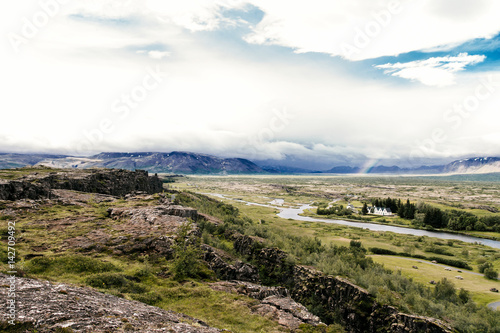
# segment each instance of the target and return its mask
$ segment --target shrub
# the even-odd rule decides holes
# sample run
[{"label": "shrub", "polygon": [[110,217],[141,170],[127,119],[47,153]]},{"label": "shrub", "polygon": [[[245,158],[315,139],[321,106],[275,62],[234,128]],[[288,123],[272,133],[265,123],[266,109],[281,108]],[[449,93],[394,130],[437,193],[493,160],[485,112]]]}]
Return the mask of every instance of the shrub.
[{"label": "shrub", "polygon": [[120,270],[111,263],[102,261],[95,258],[78,255],[66,255],[68,256],[52,257],[37,257],[30,260],[27,265],[27,269],[32,273],[51,273],[55,274],[70,273],[99,273]]},{"label": "shrub", "polygon": [[427,257],[423,255],[415,254],[411,256],[414,258],[421,259],[425,259],[423,260],[427,259]]},{"label": "shrub", "polygon": [[361,248],[362,246],[362,245],[361,241],[351,240],[350,243],[350,247]]},{"label": "shrub", "polygon": [[150,305],[154,306],[156,304],[162,301],[162,297],[158,294],[153,292],[148,292],[150,293],[139,294],[135,294],[131,295],[131,298],[137,301]]},{"label": "shrub", "polygon": [[459,292],[458,297],[461,302],[461,303],[465,304],[465,303],[469,302],[470,298],[470,294],[469,291],[468,291],[463,288],[461,288]]},{"label": "shrub", "polygon": [[484,270],[484,274],[485,278],[489,279],[494,280],[498,278],[498,271],[497,271],[492,268],[487,268]]},{"label": "shrub", "polygon": [[451,302],[456,302],[457,295],[456,294],[456,290],[454,285],[452,282],[445,278],[438,282],[437,283],[434,290],[434,295],[436,299],[443,300],[447,300]]},{"label": "shrub", "polygon": [[377,248],[373,247],[368,249],[374,254],[389,255],[398,255],[398,253],[394,251],[386,249],[381,248]]},{"label": "shrub", "polygon": [[439,263],[455,267],[462,268],[470,270],[472,270],[472,267],[465,262],[461,260],[455,259],[444,258],[438,257],[428,257],[428,260],[432,261],[434,260]]},{"label": "shrub", "polygon": [[433,246],[427,248],[423,251],[449,256],[454,256],[454,254],[445,250],[445,249],[439,247]]},{"label": "shrub", "polygon": [[489,262],[485,262],[481,264],[478,267],[480,273],[484,273],[486,269],[492,268],[493,267],[491,263]]},{"label": "shrub", "polygon": [[88,285],[95,288],[110,289],[115,289],[123,293],[144,293],[147,289],[142,285],[133,281],[136,278],[124,274],[116,273],[103,273],[99,274],[92,275],[86,278],[85,281]]},{"label": "shrub", "polygon": [[210,278],[213,274],[201,261],[202,252],[200,248],[200,239],[190,234],[192,227],[192,223],[184,223],[179,229],[176,242],[172,247],[175,253],[172,268],[173,276],[175,280],[180,281],[184,280],[187,278]]}]

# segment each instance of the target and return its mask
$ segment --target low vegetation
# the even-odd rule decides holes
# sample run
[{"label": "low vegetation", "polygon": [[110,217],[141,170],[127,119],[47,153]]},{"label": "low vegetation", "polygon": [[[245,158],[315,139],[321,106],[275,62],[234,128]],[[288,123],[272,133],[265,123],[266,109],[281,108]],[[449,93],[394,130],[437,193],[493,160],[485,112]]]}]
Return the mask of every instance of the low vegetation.
[{"label": "low vegetation", "polygon": [[[236,332],[280,332],[285,331],[278,323],[253,313],[250,309],[257,301],[251,298],[212,290],[208,284],[215,281],[213,274],[199,258],[199,244],[191,237],[184,238],[192,240],[185,243],[179,240],[174,256],[170,261],[162,257],[136,254],[126,255],[113,254],[107,247],[89,253],[78,248],[68,248],[64,241],[97,230],[108,230],[110,224],[114,223],[106,213],[107,208],[121,206],[144,206],[155,204],[151,200],[133,201],[118,200],[114,202],[91,202],[86,206],[41,204],[35,208],[22,207],[15,210],[11,218],[1,220],[0,230],[3,244],[0,248],[1,272],[7,272],[7,247],[4,242],[7,229],[7,221],[16,218],[16,260],[18,276],[28,277],[92,287],[103,292],[167,309],[181,312],[200,319],[212,326]],[[181,232],[188,233],[189,226]],[[69,223],[69,216],[74,219]]]},{"label": "low vegetation", "polygon": [[[323,223],[302,222],[278,218],[274,208],[247,205],[241,202],[226,202],[184,190],[189,188],[205,192],[223,192],[237,198],[263,203],[277,197],[284,197],[286,204],[321,202],[321,209],[326,209],[333,198],[337,198],[335,214],[347,214],[346,206],[349,201],[359,207],[375,198],[389,197],[386,192],[399,191],[396,187],[387,188],[387,180],[360,180],[359,188],[355,189],[344,180],[302,179],[299,184],[289,179],[250,178],[242,184],[236,177],[221,181],[214,178],[191,177],[183,180],[200,187],[179,183],[168,184],[177,202],[223,220],[225,224],[200,223],[202,241],[246,262],[252,259],[238,255],[226,235],[228,230],[262,238],[265,246],[279,248],[289,253],[288,263],[312,266],[328,274],[341,276],[365,288],[382,303],[392,305],[405,312],[439,318],[449,323],[459,332],[500,332],[500,315],[486,307],[487,303],[500,299],[490,288],[500,289],[496,278],[500,263],[500,251],[480,245],[422,237],[384,233]],[[143,255],[119,256],[106,247],[89,254],[65,246],[64,239],[77,237],[101,228],[109,228],[108,208],[132,205],[150,205],[151,201],[130,202],[118,200],[112,203],[92,202],[85,206],[61,205],[22,208],[0,219],[0,234],[6,235],[5,221],[15,218],[18,232],[19,273],[26,276],[86,285],[114,295],[181,312],[201,319],[213,326],[239,332],[278,332],[283,330],[277,323],[251,313],[250,308],[257,302],[247,297],[213,291],[208,284],[216,279],[200,258],[200,240],[189,235],[189,224],[182,229],[174,247],[172,259]],[[476,217],[470,232],[480,232],[476,226],[483,222],[488,232],[495,232],[496,214],[460,203],[435,198],[436,193],[442,196],[445,190],[424,180],[409,184],[402,180],[394,180],[405,189],[399,195],[397,212],[415,209],[413,220],[405,213],[394,219],[426,228],[436,224],[439,216],[446,219],[446,226]],[[302,332],[343,332],[337,320],[324,314],[318,304],[310,303],[309,309],[326,319],[329,326],[316,328],[302,326]],[[493,197],[499,195],[496,186],[460,185],[447,185],[447,191],[474,194],[482,192]],[[261,279],[268,284],[277,284],[277,276],[262,271]],[[0,253],[3,270],[6,271],[7,254],[3,246]],[[72,224],[64,224],[68,218],[77,216],[79,220]],[[499,204],[486,201],[479,204],[494,208]],[[418,198],[428,193],[425,204],[419,204]],[[455,268],[450,272],[445,270],[440,264]],[[455,279],[456,274],[463,274],[464,280]],[[327,192],[330,187],[343,190]],[[466,228],[473,224],[464,221]],[[485,277],[471,273],[483,273]]]},{"label": "low vegetation", "polygon": [[[264,238],[270,246],[275,246],[288,252],[292,263],[298,263],[315,267],[328,274],[342,276],[367,289],[376,296],[381,303],[394,305],[403,311],[416,314],[440,318],[449,322],[458,330],[464,332],[500,332],[500,316],[495,312],[474,302],[466,289],[457,289],[452,282],[446,279],[441,280],[434,286],[429,286],[416,282],[405,276],[401,272],[388,269],[372,260],[362,242],[355,240],[349,241],[349,246],[340,246],[333,244],[324,244],[319,238],[293,235],[276,225],[266,222],[257,224],[248,219],[241,218],[236,209],[228,209],[218,201],[202,196],[191,193],[177,196],[182,204],[190,204],[203,211],[205,206],[214,215],[224,219],[227,224],[209,231],[205,229],[205,237],[215,239],[210,243],[214,245],[223,243],[226,228],[231,228],[245,234]],[[460,267],[461,262],[451,262]],[[317,310],[313,305],[309,308],[313,311]],[[441,257],[435,257],[441,261],[446,260]]]}]

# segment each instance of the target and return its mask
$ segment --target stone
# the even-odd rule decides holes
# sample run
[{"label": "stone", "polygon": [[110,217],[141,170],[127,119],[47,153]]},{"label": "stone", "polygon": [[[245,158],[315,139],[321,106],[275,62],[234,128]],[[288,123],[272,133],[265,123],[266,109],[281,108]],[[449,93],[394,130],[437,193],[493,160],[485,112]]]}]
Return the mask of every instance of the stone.
[{"label": "stone", "polygon": [[252,283],[240,281],[225,281],[211,284],[211,288],[215,290],[239,294],[251,297],[261,301],[250,309],[251,311],[272,320],[276,321],[281,325],[292,331],[298,329],[299,325],[304,324],[315,326],[322,324],[321,320],[316,316],[310,313],[303,305],[296,302],[290,297],[287,289],[282,287],[268,287]]},{"label": "stone", "polygon": [[[222,330],[210,327],[201,321],[185,315],[165,310],[139,302],[128,300],[111,295],[101,293],[90,288],[82,288],[67,284],[54,284],[48,281],[30,279],[26,278],[16,278],[16,322],[19,327],[23,324],[39,332],[53,332],[57,329],[66,328],[70,329],[74,332],[106,332],[129,331],[149,333],[156,332],[214,333]],[[7,275],[0,274],[0,299],[7,299],[10,282]],[[2,316],[0,325],[9,325]]]}]

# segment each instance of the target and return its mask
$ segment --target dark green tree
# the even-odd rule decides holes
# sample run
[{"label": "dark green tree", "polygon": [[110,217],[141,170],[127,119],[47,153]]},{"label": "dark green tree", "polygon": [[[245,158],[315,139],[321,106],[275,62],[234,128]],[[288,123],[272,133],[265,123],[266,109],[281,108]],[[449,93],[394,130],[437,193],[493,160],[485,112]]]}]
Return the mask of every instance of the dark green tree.
[{"label": "dark green tree", "polygon": [[436,299],[442,300],[446,300],[451,302],[456,303],[457,298],[456,291],[454,284],[452,282],[445,278],[444,278],[437,282],[437,283],[434,290],[434,295]]},{"label": "dark green tree", "polygon": [[366,215],[368,212],[368,208],[366,203],[364,203],[362,209],[362,215]]},{"label": "dark green tree", "polygon": [[200,246],[200,239],[192,233],[193,225],[191,222],[182,224],[178,231],[176,240],[172,248],[174,251],[174,259],[172,269],[174,279],[178,281],[182,281],[188,278],[207,278],[211,276],[211,273],[205,265],[201,262],[202,252]]},{"label": "dark green tree", "polygon": [[465,304],[465,303],[469,302],[470,298],[470,294],[469,291],[468,291],[463,288],[461,288],[459,292],[458,297],[461,303]]},{"label": "dark green tree", "polygon": [[431,226],[435,228],[442,228],[446,226],[447,226],[447,217],[443,211],[442,210],[438,208],[430,207],[425,213],[423,224],[426,225]]},{"label": "dark green tree", "polygon": [[479,265],[478,268],[480,273],[484,273],[486,269],[493,268],[493,265],[489,262],[484,262],[484,263]]}]

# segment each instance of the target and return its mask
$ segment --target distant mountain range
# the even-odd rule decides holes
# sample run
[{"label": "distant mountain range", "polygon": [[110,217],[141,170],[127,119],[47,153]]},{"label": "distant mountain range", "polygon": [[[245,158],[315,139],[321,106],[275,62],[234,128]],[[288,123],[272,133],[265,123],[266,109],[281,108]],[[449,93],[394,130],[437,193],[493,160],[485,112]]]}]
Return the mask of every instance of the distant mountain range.
[{"label": "distant mountain range", "polygon": [[68,157],[65,155],[41,154],[29,154],[7,153],[0,153],[0,169],[6,169],[22,167],[32,165],[34,165],[39,162],[46,159],[58,159]]},{"label": "distant mountain range", "polygon": [[36,164],[47,166],[61,168],[89,168],[93,167],[118,168],[130,170],[141,169],[154,173],[208,174],[246,174],[263,173],[265,171],[249,160],[237,158],[221,158],[209,155],[186,152],[173,152],[169,153],[147,152],[139,152],[135,153],[101,153],[87,158],[73,157],[68,157],[57,159],[43,159]]},{"label": "distant mountain range", "polygon": [[335,167],[323,173],[351,174],[363,172],[373,174],[437,174],[474,174],[495,173],[500,172],[500,157],[475,157],[477,158],[472,158],[457,160],[445,165],[426,166],[422,166],[414,168],[401,168],[397,166],[393,166],[389,167],[385,166],[375,166],[366,171],[363,169],[358,167],[342,166]]},{"label": "distant mountain range", "polygon": [[203,174],[286,174],[321,173],[348,174],[368,173],[373,174],[473,174],[500,173],[500,157],[480,157],[457,160],[445,165],[425,166],[414,168],[401,168],[397,166],[376,166],[368,170],[351,166],[337,166],[323,172],[285,166],[260,166],[246,159],[238,158],[222,158],[210,155],[187,152],[173,152],[169,153],[149,152],[124,153],[118,152],[106,152],[87,157],[79,157],[63,155],[0,153],[0,169],[21,167],[31,165],[40,165],[58,168],[93,168],[97,167],[126,169],[130,170],[141,169],[154,173]]}]

